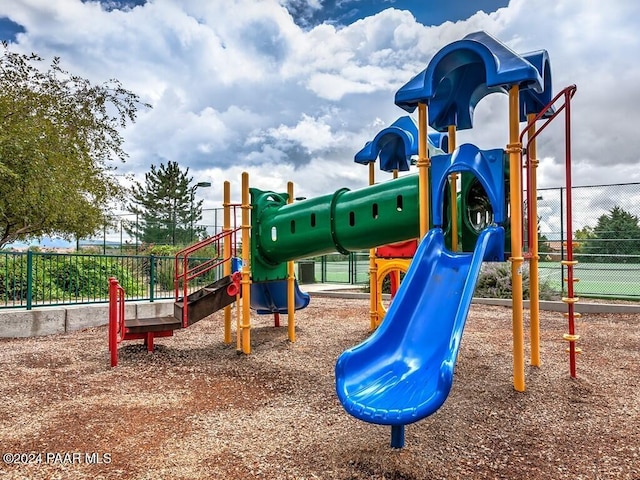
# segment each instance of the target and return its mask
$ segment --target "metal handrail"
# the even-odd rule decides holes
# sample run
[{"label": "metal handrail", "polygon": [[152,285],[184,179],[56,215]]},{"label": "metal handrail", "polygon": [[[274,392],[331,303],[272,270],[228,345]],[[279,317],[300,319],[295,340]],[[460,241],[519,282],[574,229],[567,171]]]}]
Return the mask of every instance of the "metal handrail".
[{"label": "metal handrail", "polygon": [[[234,227],[228,230],[225,230],[215,235],[183,249],[176,253],[175,258],[175,276],[174,280],[175,290],[175,301],[178,302],[182,298],[183,304],[181,320],[184,328],[188,323],[188,304],[187,299],[189,292],[189,282],[209,272],[220,265],[231,260],[236,255],[237,247],[237,232],[242,229],[236,226],[236,215],[233,215],[234,221]],[[189,257],[196,252],[215,244],[217,256],[193,267],[189,268]],[[220,244],[227,238],[231,243],[230,255],[225,257]],[[235,213],[235,208],[240,205],[230,205]],[[182,292],[180,292],[180,286],[182,286]]]},{"label": "metal handrail", "polygon": [[[545,123],[532,134],[527,136],[526,153],[530,144],[562,110],[566,110],[565,115],[565,174],[566,196],[566,229],[567,233],[566,246],[567,258],[560,263],[567,268],[567,296],[561,299],[567,304],[568,310],[565,315],[568,319],[568,334],[564,334],[564,339],[569,341],[569,356],[570,374],[572,378],[576,378],[576,354],[582,351],[575,345],[580,336],[575,334],[575,318],[580,315],[575,312],[575,304],[579,299],[575,296],[574,283],[578,280],[574,278],[574,268],[578,261],[574,260],[573,254],[572,201],[571,152],[571,125],[570,102],[577,90],[576,85],[570,85],[562,90],[551,100],[547,106],[532,119],[521,132],[519,137],[521,144],[525,134],[534,126],[535,122],[544,116],[560,98],[564,99],[562,105],[546,119]],[[535,201],[533,189],[531,187],[531,158],[527,153],[527,205],[530,206]],[[528,215],[527,224],[527,240],[530,246],[533,240],[535,219]],[[537,236],[537,227],[534,232]],[[521,169],[522,167],[522,154],[521,156]]]},{"label": "metal handrail", "polygon": [[[527,153],[530,144],[563,110],[567,109],[567,119],[569,115],[569,109],[568,104],[575,94],[577,90],[576,85],[570,85],[562,90],[530,121],[526,125],[522,130],[519,136],[519,141],[522,145],[524,137],[536,123],[539,120],[547,114],[561,98],[564,98],[564,103],[548,117],[546,118],[544,123],[531,135],[527,137],[527,142],[524,151],[527,158],[524,166],[527,170],[526,177],[526,182],[527,186],[526,197],[527,205],[531,205],[534,193],[530,187],[531,178],[530,174],[531,170],[531,158]],[[534,220],[531,215],[527,215],[527,245],[531,246],[533,237],[532,229]],[[568,143],[568,147],[566,152],[568,165],[570,166],[571,154],[570,137],[565,137]],[[570,172],[568,177],[570,183]]]}]

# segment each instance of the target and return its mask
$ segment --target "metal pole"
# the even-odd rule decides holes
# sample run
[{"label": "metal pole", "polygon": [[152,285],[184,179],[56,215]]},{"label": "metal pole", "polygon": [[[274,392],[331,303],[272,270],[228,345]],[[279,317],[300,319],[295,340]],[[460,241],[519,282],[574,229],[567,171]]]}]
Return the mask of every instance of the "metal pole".
[{"label": "metal pole", "polygon": [[425,236],[429,229],[430,210],[428,176],[430,163],[427,145],[427,134],[428,116],[427,105],[423,103],[418,103],[418,110],[419,119],[418,126],[419,135],[418,150],[418,159],[417,163],[419,178],[419,224],[420,228],[419,232],[421,240]]},{"label": "metal pole", "polygon": [[[539,247],[538,242],[537,169],[538,165],[536,140],[534,138],[529,144],[527,151],[528,179],[527,191],[528,195],[528,227],[529,247],[531,256],[530,261],[530,338],[531,344],[530,361],[533,366],[540,366],[540,332],[539,309]],[[528,134],[529,139],[535,132],[535,114],[529,114],[528,120],[531,124]]]},{"label": "metal pole", "polygon": [[26,309],[31,311],[32,307],[33,285],[33,253],[30,249],[27,252],[27,288]]},{"label": "metal pole", "polygon": [[197,189],[197,185],[196,185],[191,188],[190,214],[190,243],[193,243],[193,238],[194,218],[194,198],[195,190]]},{"label": "metal pole", "polygon": [[[296,341],[295,330],[295,286],[294,265],[294,261],[292,260],[287,262],[287,304],[288,326],[288,337],[289,341],[294,342]],[[294,198],[294,187],[293,182],[288,182],[287,186],[288,198],[287,203],[292,205]]]},{"label": "metal pole", "polygon": [[[223,241],[223,257],[225,260],[223,267],[223,273],[225,277],[231,275],[232,249],[231,224],[231,207],[230,182],[226,180],[223,185],[223,231],[225,234]],[[231,343],[231,306],[229,305],[224,308],[224,343],[228,344]]]},{"label": "metal pole", "polygon": [[524,260],[522,250],[522,169],[521,164],[522,144],[519,140],[519,85],[513,85],[509,92],[509,144],[506,149],[509,155],[510,177],[511,246],[511,258],[510,256],[512,279],[512,323],[513,345],[513,378],[515,391],[525,391],[524,368],[524,336],[523,313],[523,264]]},{"label": "metal pole", "polygon": [[251,206],[250,202],[249,181],[249,176],[247,172],[242,172],[242,202],[241,206],[242,214],[242,223],[241,227],[242,233],[242,257],[243,261],[241,285],[242,285],[242,311],[241,340],[242,352],[249,355],[251,350],[250,343],[250,330],[251,326],[250,315],[250,290],[251,282],[250,277],[251,273],[250,264],[250,255],[251,251],[250,242],[250,212]]}]

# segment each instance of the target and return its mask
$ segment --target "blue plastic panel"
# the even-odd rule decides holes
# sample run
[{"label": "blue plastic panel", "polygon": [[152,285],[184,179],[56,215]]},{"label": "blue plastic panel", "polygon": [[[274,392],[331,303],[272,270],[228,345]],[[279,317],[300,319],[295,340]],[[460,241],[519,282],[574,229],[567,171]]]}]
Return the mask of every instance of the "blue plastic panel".
[{"label": "blue plastic panel", "polygon": [[[442,48],[432,59],[426,68],[397,91],[395,97],[395,104],[407,111],[412,112],[420,102],[429,104],[429,125],[439,131],[445,131],[449,125],[456,125],[459,130],[472,128],[474,108],[480,100],[490,93],[504,91],[514,85],[519,85],[521,90],[531,89],[539,93],[544,91],[545,84],[538,69],[526,58],[514,52],[504,44],[483,31],[470,34],[465,37]],[[549,74],[548,78],[549,86],[551,80]]]},{"label": "blue plastic panel", "polygon": [[[418,154],[418,125],[412,117],[404,116],[399,118],[390,126],[382,130],[355,155],[354,159],[355,163],[366,164],[374,162],[380,157],[380,169],[385,172],[400,171],[408,171],[411,163],[411,157]],[[448,135],[437,132],[428,133],[428,141],[431,146],[447,151]]]},{"label": "blue plastic panel", "polygon": [[448,176],[454,172],[472,172],[478,179],[487,193],[493,210],[494,222],[500,224],[504,222],[506,215],[505,208],[504,149],[481,150],[473,144],[463,144],[455,150],[452,154],[435,156],[431,160],[431,171],[433,215],[433,225],[442,227],[445,184]]},{"label": "blue plastic panel", "polygon": [[[253,282],[250,287],[251,308],[256,310],[258,314],[262,314],[281,313],[286,314],[288,310],[287,301],[287,279],[283,280],[262,282]],[[294,302],[295,310],[306,308],[311,300],[309,294],[301,291],[297,281],[294,282],[294,292],[295,298]]]}]

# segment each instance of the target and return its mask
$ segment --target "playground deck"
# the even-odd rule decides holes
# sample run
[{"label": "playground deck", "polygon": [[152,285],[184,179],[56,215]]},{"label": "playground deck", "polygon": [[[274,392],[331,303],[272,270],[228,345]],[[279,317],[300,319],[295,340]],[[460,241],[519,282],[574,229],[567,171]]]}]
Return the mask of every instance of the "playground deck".
[{"label": "playground deck", "polygon": [[[309,307],[296,313],[297,343],[286,341],[286,316],[282,316],[282,328],[274,328],[270,316],[253,317],[252,355],[238,356],[234,345],[222,345],[222,313],[217,313],[169,338],[157,339],[155,353],[147,353],[141,341],[122,344],[119,367],[111,370],[105,344],[106,327],[47,337],[0,340],[0,395],[0,436],[3,453],[81,453],[81,462],[56,461],[15,465],[0,463],[2,479],[159,478],[293,479],[298,478],[373,479],[473,478],[478,479],[513,478],[559,479],[588,478],[627,479],[640,477],[640,377],[640,315],[583,315],[577,326],[584,354],[579,359],[576,380],[570,380],[563,336],[567,323],[560,313],[542,312],[542,368],[526,368],[526,393],[516,393],[512,386],[510,308],[473,304],[464,334],[451,395],[437,414],[407,427],[405,449],[390,449],[388,428],[359,421],[347,414],[336,399],[333,370],[338,354],[367,337],[369,300],[314,298]],[[97,453],[103,463],[91,465],[83,454]]]}]

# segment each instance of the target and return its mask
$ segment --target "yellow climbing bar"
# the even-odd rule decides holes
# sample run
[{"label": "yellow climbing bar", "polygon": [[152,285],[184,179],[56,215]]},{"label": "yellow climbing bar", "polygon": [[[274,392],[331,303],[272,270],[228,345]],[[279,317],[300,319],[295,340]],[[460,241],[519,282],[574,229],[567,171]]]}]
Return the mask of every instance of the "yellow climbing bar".
[{"label": "yellow climbing bar", "polygon": [[562,302],[569,304],[574,304],[578,302],[579,301],[579,297],[563,297],[562,300]]}]

